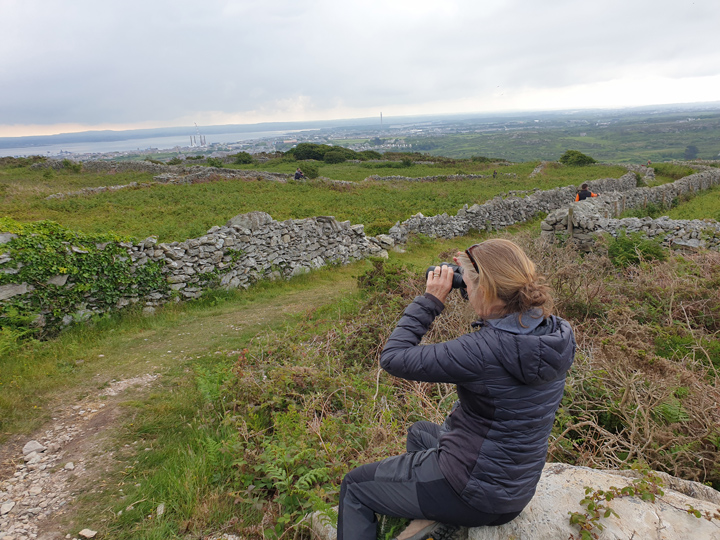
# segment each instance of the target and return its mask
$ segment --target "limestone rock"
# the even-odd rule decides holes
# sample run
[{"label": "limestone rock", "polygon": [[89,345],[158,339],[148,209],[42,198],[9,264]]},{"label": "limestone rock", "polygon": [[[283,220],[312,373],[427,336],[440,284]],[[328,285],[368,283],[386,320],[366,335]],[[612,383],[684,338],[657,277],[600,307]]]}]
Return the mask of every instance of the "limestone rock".
[{"label": "limestone rock", "polygon": [[84,529],[79,532],[79,536],[90,539],[95,537],[97,535],[97,531],[95,531],[85,528],[87,529]]},{"label": "limestone rock", "polygon": [[0,286],[0,301],[5,300],[14,296],[27,293],[28,291],[28,283],[23,283],[21,284],[12,284]]},{"label": "limestone rock", "polygon": [[23,450],[23,455],[25,456],[33,452],[43,452],[47,448],[35,440],[31,440],[24,445]]},{"label": "limestone rock", "polygon": [[253,230],[259,229],[273,221],[273,218],[267,213],[259,211],[255,211],[244,214],[240,214],[230,219],[226,224],[227,227],[235,227]]},{"label": "limestone rock", "polygon": [[[571,534],[578,535],[578,528],[569,524],[569,512],[584,512],[585,508],[578,503],[585,497],[585,486],[606,490],[613,486],[621,489],[632,484],[632,478],[614,471],[602,471],[556,463],[546,464],[534,497],[518,518],[507,524],[497,527],[481,527],[470,529],[469,540],[504,540],[510,538],[521,540],[552,540],[568,538]],[[687,513],[688,504],[699,510],[717,511],[717,504],[689,496],[664,486],[664,496],[658,498],[655,503],[645,502],[636,497],[626,497],[615,499],[608,504],[620,517],[601,518],[601,522],[605,528],[601,535],[604,540],[616,540],[632,538],[662,538],[666,540],[685,540],[689,538],[701,538],[709,540],[720,540],[720,522],[699,519]]]},{"label": "limestone rock", "polygon": [[64,286],[66,283],[68,279],[69,275],[65,274],[66,275],[57,275],[52,277],[48,279],[46,283],[49,285]]},{"label": "limestone rock", "polygon": [[0,233],[0,244],[4,244],[10,242],[12,239],[17,238],[17,235],[12,233]]},{"label": "limestone rock", "polygon": [[14,507],[16,503],[13,501],[8,501],[10,502],[3,503],[0,507],[0,515],[4,515],[9,513]]}]

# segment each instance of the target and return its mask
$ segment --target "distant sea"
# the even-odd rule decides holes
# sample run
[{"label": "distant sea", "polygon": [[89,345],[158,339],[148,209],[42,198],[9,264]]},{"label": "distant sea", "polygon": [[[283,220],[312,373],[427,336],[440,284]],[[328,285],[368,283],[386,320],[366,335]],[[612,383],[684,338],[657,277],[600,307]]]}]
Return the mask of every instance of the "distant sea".
[{"label": "distant sea", "polygon": [[[170,150],[176,147],[190,147],[190,133],[186,136],[176,136],[130,139],[117,141],[97,142],[83,142],[12,148],[0,148],[0,157],[9,156],[17,156],[39,155],[52,156],[59,155],[61,151],[81,154],[88,153],[101,153],[145,150],[151,148],[156,148],[162,150]],[[207,144],[218,143],[231,143],[256,139],[269,138],[304,130],[287,130],[285,131],[274,131],[231,133],[209,134],[203,135]]]}]

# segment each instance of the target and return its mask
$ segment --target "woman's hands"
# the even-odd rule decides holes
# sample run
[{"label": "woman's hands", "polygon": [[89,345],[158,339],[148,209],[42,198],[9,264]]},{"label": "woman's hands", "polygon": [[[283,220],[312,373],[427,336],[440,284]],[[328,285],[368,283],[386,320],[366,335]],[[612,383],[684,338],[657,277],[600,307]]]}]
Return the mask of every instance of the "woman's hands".
[{"label": "woman's hands", "polygon": [[426,285],[426,292],[431,294],[443,303],[445,303],[446,298],[452,287],[453,276],[454,272],[450,267],[445,265],[441,266],[436,266],[433,272],[428,273]]}]

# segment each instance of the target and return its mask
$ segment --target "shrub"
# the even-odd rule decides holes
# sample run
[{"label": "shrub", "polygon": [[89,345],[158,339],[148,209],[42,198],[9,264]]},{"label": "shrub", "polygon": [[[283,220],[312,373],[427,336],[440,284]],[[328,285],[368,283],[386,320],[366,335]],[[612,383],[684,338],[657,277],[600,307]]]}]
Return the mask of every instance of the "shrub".
[{"label": "shrub", "polygon": [[313,179],[319,177],[319,166],[314,163],[306,162],[308,163],[303,163],[302,168],[301,168],[306,178]]},{"label": "shrub", "polygon": [[253,164],[254,160],[253,156],[247,152],[240,152],[229,157],[234,157],[234,164]]},{"label": "shrub", "polygon": [[296,147],[288,151],[286,154],[292,155],[297,160],[307,160],[311,159],[319,161],[323,161],[326,148],[332,148],[326,145],[321,145],[310,143],[299,143]]},{"label": "shrub", "polygon": [[631,233],[629,236],[625,231],[621,231],[616,238],[613,238],[608,245],[608,256],[615,266],[623,268],[633,265],[639,264],[641,260],[655,260],[662,261],[666,259],[666,252],[658,239],[650,239],[639,233]]},{"label": "shrub", "polygon": [[168,165],[177,165],[182,164],[184,160],[178,157],[174,157],[167,162]]},{"label": "shrub", "polygon": [[376,151],[372,150],[367,150],[365,151],[359,152],[360,158],[361,160],[366,159],[381,159],[383,155]]},{"label": "shrub", "polygon": [[584,166],[598,162],[595,159],[580,152],[575,150],[567,150],[561,157],[558,161],[565,165],[572,166]]},{"label": "shrub", "polygon": [[345,155],[342,151],[338,150],[329,150],[324,155],[324,159],[325,163],[332,164],[341,163],[346,161]]},{"label": "shrub", "polygon": [[414,163],[412,159],[405,157],[407,158],[403,158],[401,161],[403,167],[409,167],[413,166]]},{"label": "shrub", "polygon": [[62,165],[63,169],[76,173],[80,173],[82,170],[82,163],[72,161],[68,159],[62,159]]},{"label": "shrub", "polygon": [[207,165],[211,167],[221,168],[223,167],[223,163],[221,159],[219,158],[208,158],[207,161]]}]

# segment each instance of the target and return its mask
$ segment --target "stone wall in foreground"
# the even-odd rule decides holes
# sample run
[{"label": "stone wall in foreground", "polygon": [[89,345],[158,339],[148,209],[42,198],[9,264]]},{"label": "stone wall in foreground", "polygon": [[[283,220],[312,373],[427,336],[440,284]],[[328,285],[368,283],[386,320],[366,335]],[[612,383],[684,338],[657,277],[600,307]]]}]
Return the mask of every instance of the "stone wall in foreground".
[{"label": "stone wall in foreground", "polygon": [[646,207],[650,204],[668,208],[675,199],[685,194],[692,194],[720,184],[720,169],[708,168],[707,170],[685,177],[672,183],[650,188],[637,188],[620,193],[613,193],[579,202],[574,202],[566,207],[551,212],[541,223],[542,235],[552,243],[558,235],[571,238],[582,249],[590,250],[598,234],[607,233],[616,237],[620,231],[641,233],[650,238],[661,236],[665,245],[673,247],[720,249],[720,226],[717,222],[701,220],[672,220],[665,216],[658,219],[646,218],[631,218],[617,219],[625,210]]},{"label": "stone wall in foreground", "polygon": [[[132,263],[131,270],[151,262],[160,263],[170,290],[156,291],[142,297],[130,290],[119,299],[114,307],[119,309],[132,303],[143,302],[148,309],[174,299],[199,297],[205,288],[216,286],[227,288],[247,287],[261,279],[286,279],[331,264],[344,264],[371,256],[387,257],[387,253],[376,239],[365,236],[363,225],[351,225],[349,221],[339,222],[332,217],[318,217],[278,222],[264,212],[253,212],[234,217],[224,226],[214,226],[203,236],[180,242],[158,244],[156,238],[150,237],[136,244],[120,243]],[[29,300],[38,286],[53,285],[70,288],[76,286],[71,275],[51,276],[46,283],[13,282],[0,286],[0,303],[9,300]],[[64,323],[69,324],[74,320],[81,320],[103,311],[102,302],[94,298],[88,292],[82,302],[74,306],[65,316]],[[13,261],[9,248],[16,235],[3,232],[0,236],[0,272],[16,276],[21,264]],[[72,249],[78,256],[82,257],[83,249]],[[47,313],[54,306],[43,306]]]}]

